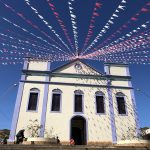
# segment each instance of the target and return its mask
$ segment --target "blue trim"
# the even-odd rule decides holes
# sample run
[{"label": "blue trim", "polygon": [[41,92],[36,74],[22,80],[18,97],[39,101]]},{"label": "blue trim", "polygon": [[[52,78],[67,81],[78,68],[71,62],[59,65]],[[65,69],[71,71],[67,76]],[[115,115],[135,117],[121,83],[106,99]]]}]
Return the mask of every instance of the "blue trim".
[{"label": "blue trim", "polygon": [[[41,117],[40,125],[42,125],[42,128],[40,130],[40,137],[44,137],[45,126],[46,120],[46,115],[47,107],[48,95],[49,91],[48,93],[49,89],[49,84],[45,84],[44,90],[43,103]],[[50,62],[47,62],[47,71],[50,71]],[[48,75],[46,78],[45,76],[45,81],[48,82],[49,82],[50,78]]]},{"label": "blue trim", "polygon": [[[96,115],[106,115],[106,104],[105,99],[105,95],[102,91],[103,94],[95,94],[95,109],[96,111],[95,110]],[[103,96],[104,109],[104,113],[97,113],[97,109],[96,96]],[[99,92],[99,91],[98,90],[98,92]],[[101,92],[101,91],[100,90],[100,92]]]},{"label": "blue trim", "polygon": [[106,65],[105,64],[104,69],[106,75],[110,75],[110,67]]},{"label": "blue trim", "polygon": [[[127,105],[125,97],[125,95],[123,96],[118,96],[116,92],[116,98],[117,106],[118,116],[128,116]],[[125,110],[126,113],[124,114],[119,114],[118,105],[117,97],[123,97],[124,98]]]},{"label": "blue trim", "polygon": [[[62,111],[62,92],[59,88],[60,92],[53,92],[53,90],[56,90],[54,89],[53,88],[52,93],[51,96],[52,94],[51,99],[50,112],[51,113],[61,113]],[[60,94],[60,110],[58,111],[52,111],[52,104],[53,98],[53,94]]]},{"label": "blue trim", "polygon": [[[35,88],[36,89],[38,90],[34,91],[36,90],[32,91],[33,88],[34,89],[33,87],[32,89],[31,88],[28,96],[28,101],[26,109],[26,112],[36,112],[34,113],[38,112],[39,99],[40,95],[40,90],[39,89]],[[28,110],[29,102],[31,92],[32,93],[38,93],[37,102],[36,110]]]},{"label": "blue trim", "polygon": [[[79,91],[81,91],[81,94],[80,93],[76,93],[76,91],[77,91],[79,90],[76,90],[74,92],[74,104],[73,102],[74,107],[73,105],[74,111],[73,109],[74,112],[73,113],[77,115],[84,114],[84,94],[82,90],[80,90]],[[82,112],[75,112],[75,95],[83,95],[82,96]]]},{"label": "blue trim", "polygon": [[[11,142],[15,141],[16,130],[18,121],[20,108],[22,99],[23,92],[24,86],[25,83],[21,82],[19,82],[19,84],[17,96],[15,106],[12,120],[11,129],[9,137],[9,141]],[[25,60],[23,68],[26,69],[28,68],[28,62],[26,61]],[[27,76],[23,75],[21,76],[21,80],[25,80],[27,78],[25,77]]]},{"label": "blue trim", "polygon": [[[110,117],[111,126],[112,134],[112,141],[113,143],[117,143],[116,127],[115,122],[115,118],[113,105],[112,90],[113,89],[110,89],[109,87],[107,88],[108,96],[109,103]],[[110,81],[108,79],[107,84],[108,86],[110,85]]]},{"label": "blue trim", "polygon": [[27,61],[25,61],[23,67],[24,70],[27,70],[29,66],[29,62]]}]

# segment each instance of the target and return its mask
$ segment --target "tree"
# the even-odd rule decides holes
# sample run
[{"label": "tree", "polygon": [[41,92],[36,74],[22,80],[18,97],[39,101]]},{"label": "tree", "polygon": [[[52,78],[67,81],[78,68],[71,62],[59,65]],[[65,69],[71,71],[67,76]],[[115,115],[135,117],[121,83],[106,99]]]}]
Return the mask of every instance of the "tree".
[{"label": "tree", "polygon": [[5,129],[1,130],[0,131],[0,138],[3,139],[7,136],[8,137],[9,137],[10,131],[11,130]]},{"label": "tree", "polygon": [[146,130],[150,128],[148,127],[142,127],[144,128],[140,128],[141,136],[143,139],[150,139],[150,134],[146,134]]}]

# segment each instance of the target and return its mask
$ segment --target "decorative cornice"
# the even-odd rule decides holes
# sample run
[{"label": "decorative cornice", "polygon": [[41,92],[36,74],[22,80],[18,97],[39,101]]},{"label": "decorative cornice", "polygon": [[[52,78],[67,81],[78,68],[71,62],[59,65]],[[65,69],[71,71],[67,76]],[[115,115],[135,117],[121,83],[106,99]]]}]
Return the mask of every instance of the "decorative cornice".
[{"label": "decorative cornice", "polygon": [[123,66],[128,67],[130,65],[126,63],[115,63],[107,62],[103,64],[106,66],[113,66],[122,67]]},{"label": "decorative cornice", "polygon": [[30,81],[22,80],[19,82],[29,83],[42,84],[57,85],[61,85],[72,86],[76,86],[91,87],[97,87],[110,88],[125,89],[134,89],[131,87],[119,86],[115,86],[111,85],[113,86],[109,85],[110,86],[106,85],[102,85],[90,84],[85,84],[75,83],[71,83],[57,82],[52,82],[38,81]]},{"label": "decorative cornice", "polygon": [[118,81],[123,80],[124,82],[124,80],[126,81],[131,80],[131,76],[125,76],[109,75],[94,75],[90,74],[92,75],[88,74],[78,74],[62,73],[54,73],[50,71],[43,71],[27,70],[22,70],[23,74],[34,76],[34,75],[39,76],[46,76],[57,77],[72,78],[83,78],[88,79],[86,78],[94,79],[109,80],[118,80],[116,81],[120,80]]}]

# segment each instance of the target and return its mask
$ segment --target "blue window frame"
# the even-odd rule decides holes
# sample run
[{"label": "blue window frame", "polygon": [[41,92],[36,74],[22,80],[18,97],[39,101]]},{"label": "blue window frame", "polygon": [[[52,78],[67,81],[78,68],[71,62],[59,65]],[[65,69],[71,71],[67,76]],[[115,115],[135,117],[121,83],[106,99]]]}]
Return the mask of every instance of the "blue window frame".
[{"label": "blue window frame", "polygon": [[54,89],[52,92],[52,100],[51,111],[58,112],[61,110],[61,99],[62,91],[59,89]]},{"label": "blue window frame", "polygon": [[101,114],[105,113],[105,108],[104,97],[104,93],[100,91],[97,91],[95,94],[95,99],[96,109],[96,113]]},{"label": "blue window frame", "polygon": [[81,113],[83,113],[83,97],[84,93],[80,90],[76,90],[75,92],[74,90],[74,112]]},{"label": "blue window frame", "polygon": [[119,92],[116,94],[117,106],[118,110],[118,114],[126,114],[126,110],[125,99],[125,95],[123,93]]},{"label": "blue window frame", "polygon": [[39,92],[40,92],[39,89],[35,88],[32,88],[30,91],[28,105],[27,110],[30,111],[36,111],[37,109],[38,102]]}]

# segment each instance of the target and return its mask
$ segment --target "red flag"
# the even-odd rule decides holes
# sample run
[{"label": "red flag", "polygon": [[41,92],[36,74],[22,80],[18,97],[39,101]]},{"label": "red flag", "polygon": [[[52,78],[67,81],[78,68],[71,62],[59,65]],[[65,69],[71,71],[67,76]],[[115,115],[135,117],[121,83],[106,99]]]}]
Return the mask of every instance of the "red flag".
[{"label": "red flag", "polygon": [[55,7],[53,4],[49,3],[50,8],[51,7]]},{"label": "red flag", "polygon": [[95,5],[97,5],[95,6],[99,8],[103,5],[102,4],[97,2]]},{"label": "red flag", "polygon": [[57,16],[58,16],[60,15],[56,12],[53,13]]},{"label": "red flag", "polygon": [[98,10],[96,9],[98,8],[94,8],[94,11]]},{"label": "red flag", "polygon": [[17,14],[22,17],[23,15],[24,14],[18,13]]},{"label": "red flag", "polygon": [[96,26],[90,25],[90,28],[94,28]]},{"label": "red flag", "polygon": [[141,14],[137,13],[136,16],[139,16]]},{"label": "red flag", "polygon": [[124,29],[125,28],[129,27],[127,25],[123,25]]},{"label": "red flag", "polygon": [[147,6],[150,6],[150,2],[149,3],[148,1]]},{"label": "red flag", "polygon": [[92,14],[95,16],[99,16],[99,14],[95,12]]},{"label": "red flag", "polygon": [[133,21],[137,21],[138,19],[134,17],[132,17],[131,20]]},{"label": "red flag", "polygon": [[144,12],[148,12],[149,10],[145,8],[142,8],[141,11]]},{"label": "red flag", "polygon": [[54,11],[56,9],[53,7],[50,8]]}]

